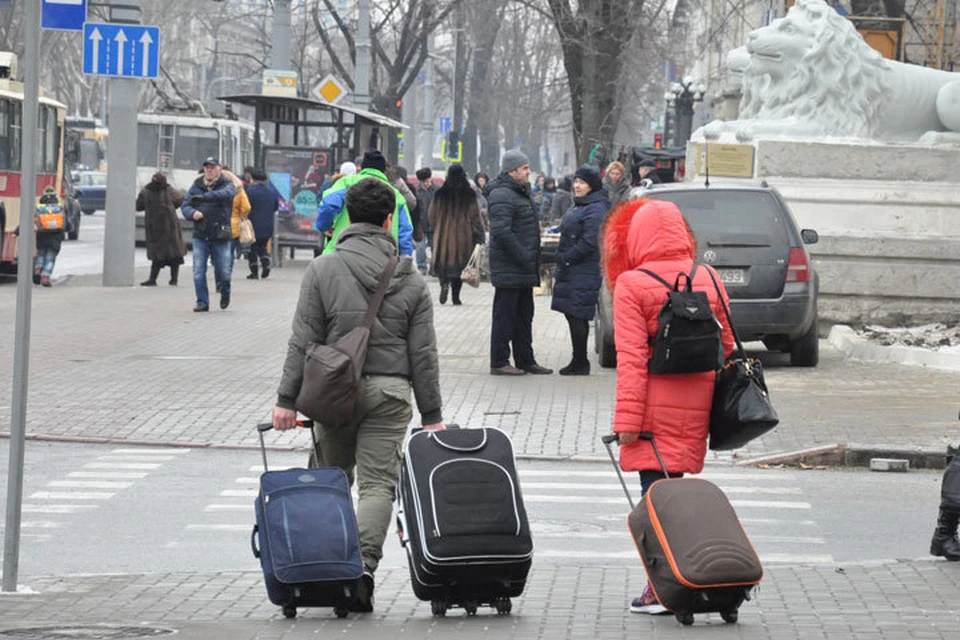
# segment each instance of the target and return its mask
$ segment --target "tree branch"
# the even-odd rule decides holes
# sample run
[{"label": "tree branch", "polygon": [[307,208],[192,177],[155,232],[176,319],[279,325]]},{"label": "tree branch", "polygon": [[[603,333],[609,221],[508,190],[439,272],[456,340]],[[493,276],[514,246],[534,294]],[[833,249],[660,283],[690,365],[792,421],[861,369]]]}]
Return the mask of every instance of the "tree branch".
[{"label": "tree branch", "polygon": [[315,4],[312,9],[311,16],[318,34],[320,37],[325,49],[330,57],[332,63],[340,76],[353,92],[355,85],[352,75],[348,73],[342,62],[333,47],[330,39],[319,19],[318,11],[319,7]]}]

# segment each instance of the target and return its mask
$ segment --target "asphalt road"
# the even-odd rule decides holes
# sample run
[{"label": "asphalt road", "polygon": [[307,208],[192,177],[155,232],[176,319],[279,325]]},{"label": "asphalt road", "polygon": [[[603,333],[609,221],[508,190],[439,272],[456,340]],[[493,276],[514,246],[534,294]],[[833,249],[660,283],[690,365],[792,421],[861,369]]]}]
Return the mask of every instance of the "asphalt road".
[{"label": "asphalt road", "polygon": [[[61,278],[68,275],[87,275],[103,273],[103,246],[106,220],[104,211],[98,211],[91,215],[81,215],[80,229],[77,241],[64,240],[54,271],[54,279]],[[146,248],[135,248],[135,267],[149,267],[150,263],[146,258]]]},{"label": "asphalt road", "polygon": [[[21,575],[198,571],[209,572],[250,570],[258,565],[250,550],[254,498],[262,465],[258,450],[159,448],[153,447],[27,442],[20,569]],[[940,473],[917,471],[900,475],[857,470],[752,469],[709,464],[704,475],[726,491],[765,564],[812,564],[853,563],[925,556],[939,501]],[[525,500],[534,536],[536,563],[592,565],[616,565],[635,562],[638,555],[626,528],[627,503],[611,466],[598,463],[522,461],[519,467]],[[384,568],[406,567],[404,553],[391,532],[385,546]],[[270,455],[271,469],[303,465],[305,454],[285,452]],[[2,466],[0,513],[5,513],[8,440],[0,440]]]}]

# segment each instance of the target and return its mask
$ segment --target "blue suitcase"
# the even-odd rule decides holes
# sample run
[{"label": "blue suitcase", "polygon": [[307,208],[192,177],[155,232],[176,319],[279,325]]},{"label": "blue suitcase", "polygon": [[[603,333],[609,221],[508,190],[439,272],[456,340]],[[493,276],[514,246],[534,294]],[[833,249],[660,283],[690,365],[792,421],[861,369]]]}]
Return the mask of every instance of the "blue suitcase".
[{"label": "blue suitcase", "polygon": [[259,494],[255,501],[256,524],[251,535],[251,544],[254,556],[260,559],[268,595],[271,602],[282,607],[284,617],[294,618],[298,607],[333,607],[337,617],[344,618],[348,613],[363,571],[358,530],[348,479],[340,468],[292,469],[281,471],[268,471],[262,434],[273,427],[269,424],[260,424],[258,428],[265,470],[261,476]]}]

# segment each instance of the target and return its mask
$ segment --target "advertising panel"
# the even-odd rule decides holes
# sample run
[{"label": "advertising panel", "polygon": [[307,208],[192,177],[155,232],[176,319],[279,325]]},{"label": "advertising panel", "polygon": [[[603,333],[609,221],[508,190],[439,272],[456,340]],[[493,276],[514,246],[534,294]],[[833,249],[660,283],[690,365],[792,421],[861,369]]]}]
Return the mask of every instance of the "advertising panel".
[{"label": "advertising panel", "polygon": [[300,147],[268,147],[265,151],[265,167],[270,181],[278,190],[284,201],[278,213],[276,242],[280,245],[297,246],[316,246],[319,234],[313,229],[320,197],[320,186],[331,173],[330,164],[333,156],[331,150],[319,150]]}]

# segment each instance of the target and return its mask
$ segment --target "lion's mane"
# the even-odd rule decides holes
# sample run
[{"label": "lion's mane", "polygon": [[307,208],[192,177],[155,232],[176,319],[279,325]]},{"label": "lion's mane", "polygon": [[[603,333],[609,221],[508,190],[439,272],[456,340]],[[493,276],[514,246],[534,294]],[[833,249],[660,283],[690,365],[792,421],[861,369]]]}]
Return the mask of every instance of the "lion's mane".
[{"label": "lion's mane", "polygon": [[823,123],[825,131],[863,138],[874,137],[880,122],[880,115],[892,70],[883,57],[863,41],[851,22],[820,0],[798,0],[789,12],[812,23],[816,31],[812,48],[805,55],[788,78],[776,79],[756,71],[750,63],[744,71],[740,119],[782,119],[792,117],[804,122]]}]

